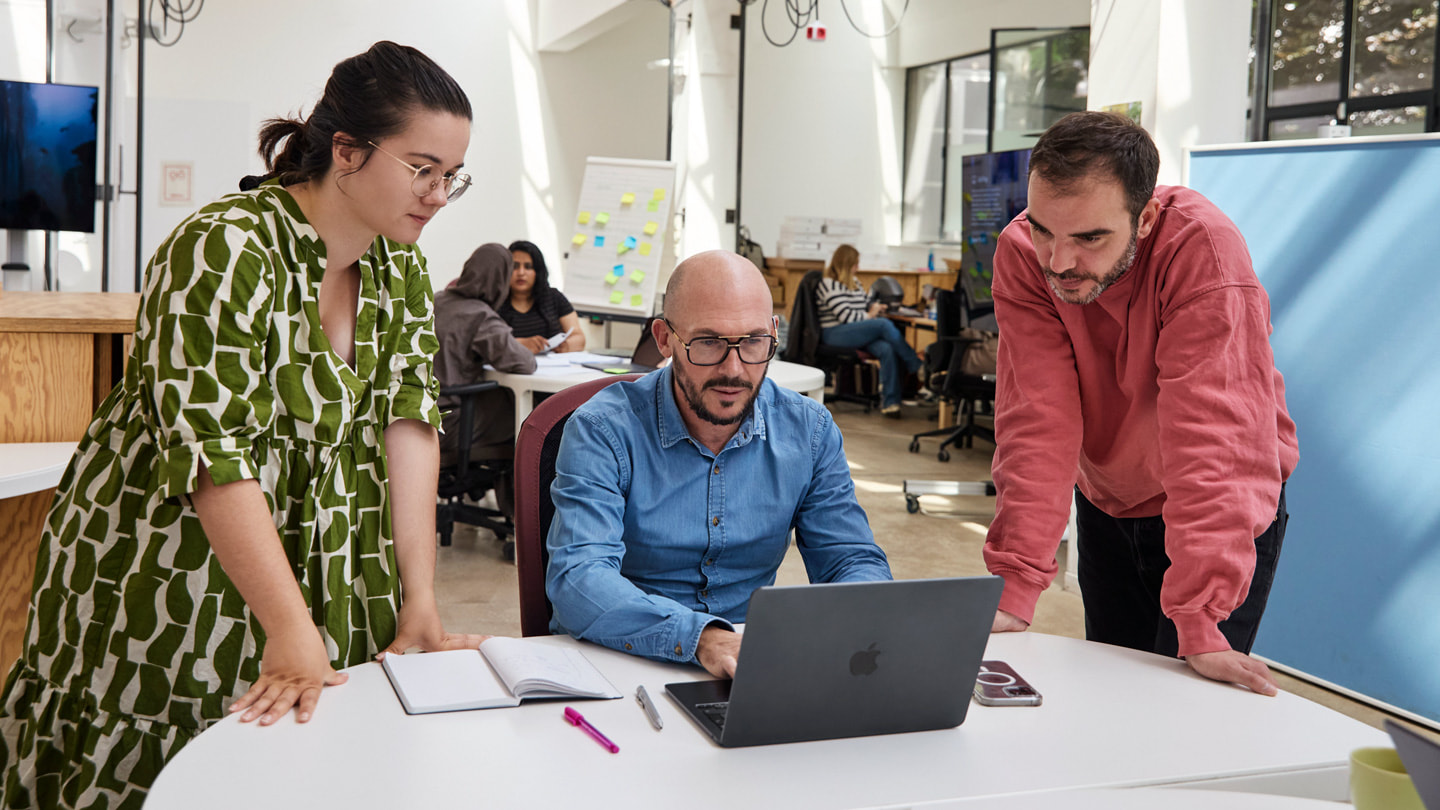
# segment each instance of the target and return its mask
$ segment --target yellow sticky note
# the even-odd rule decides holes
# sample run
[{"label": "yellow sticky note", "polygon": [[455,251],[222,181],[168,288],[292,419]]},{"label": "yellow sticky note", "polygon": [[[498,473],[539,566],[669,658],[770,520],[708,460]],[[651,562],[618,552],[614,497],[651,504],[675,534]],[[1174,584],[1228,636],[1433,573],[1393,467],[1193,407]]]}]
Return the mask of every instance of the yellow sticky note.
[{"label": "yellow sticky note", "polygon": [[610,218],[609,214],[605,212],[600,212],[595,215],[596,224],[603,225],[607,224]]},{"label": "yellow sticky note", "polygon": [[642,283],[646,275],[644,271],[638,270],[634,270],[629,275],[631,282],[638,285],[638,284]]},{"label": "yellow sticky note", "polygon": [[591,216],[590,212],[586,211],[580,211],[578,217],[578,224],[584,225],[589,223]]},{"label": "yellow sticky note", "polygon": [[612,273],[608,273],[604,278],[605,284],[614,286],[618,280],[618,276]]},{"label": "yellow sticky note", "polygon": [[579,246],[584,244],[586,240],[586,235],[578,233],[572,238],[572,244]]},{"label": "yellow sticky note", "polygon": [[631,296],[630,303],[631,307],[639,307],[643,305],[643,296],[639,294],[635,294]]},{"label": "yellow sticky note", "polygon": [[642,242],[639,246],[638,252],[643,256],[648,256],[651,252],[651,243],[646,242]]},{"label": "yellow sticky note", "polygon": [[663,200],[665,197],[665,190],[662,188],[657,188],[653,190],[652,200]]},{"label": "yellow sticky note", "polygon": [[634,203],[635,199],[635,195],[630,192],[622,193],[621,200],[621,205],[630,205]]},{"label": "yellow sticky note", "polygon": [[654,235],[658,229],[658,225],[652,221],[646,223],[642,231],[647,235]]},{"label": "yellow sticky note", "polygon": [[612,292],[609,299],[610,303],[615,304],[621,304],[624,299],[624,292],[616,290]]}]

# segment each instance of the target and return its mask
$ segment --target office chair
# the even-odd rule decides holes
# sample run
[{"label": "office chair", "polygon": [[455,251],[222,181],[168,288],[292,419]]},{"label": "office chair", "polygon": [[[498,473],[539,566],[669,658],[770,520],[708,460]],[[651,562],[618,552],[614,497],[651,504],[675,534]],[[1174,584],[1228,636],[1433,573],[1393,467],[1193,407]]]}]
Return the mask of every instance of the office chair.
[{"label": "office chair", "polygon": [[[499,388],[493,380],[440,388],[441,398],[455,397],[461,414],[457,440],[456,458],[452,464],[441,464],[437,489],[436,528],[442,547],[451,545],[454,524],[458,522],[491,530],[502,543],[502,552],[507,559],[514,559],[514,541],[505,539],[514,535],[514,526],[502,511],[464,502],[467,496],[477,502],[487,491],[495,489],[501,478],[512,471],[513,465],[509,460],[478,460],[470,458],[471,442],[474,434],[476,401],[481,393]],[[497,490],[497,499],[504,496]]]},{"label": "office chair", "polygon": [[[879,366],[874,356],[860,349],[831,346],[820,342],[821,331],[817,288],[823,276],[823,271],[813,270],[805,274],[797,288],[792,310],[787,343],[781,357],[786,361],[819,368],[825,372],[827,383],[834,393],[826,393],[825,402],[846,401],[864,405],[866,414],[879,405]],[[869,395],[860,391],[862,374],[868,381]]]},{"label": "office chair", "polygon": [[[918,454],[922,437],[946,435],[937,452],[939,461],[949,461],[950,454],[947,449],[949,445],[972,447],[976,435],[994,443],[994,432],[975,423],[978,410],[994,400],[996,380],[993,374],[977,375],[964,373],[962,369],[966,350],[982,340],[960,336],[961,329],[974,318],[993,311],[993,305],[977,308],[968,307],[964,288],[958,283],[955,291],[937,290],[936,295],[936,322],[937,340],[926,353],[935,358],[933,368],[942,370],[933,373],[930,384],[933,390],[939,390],[944,401],[942,407],[957,407],[957,426],[914,434],[909,451]],[[997,491],[992,481],[971,481],[905,480],[903,486],[907,511],[912,514],[920,511],[919,496],[927,494],[954,496],[995,496]]]},{"label": "office chair", "polygon": [[554,510],[549,487],[555,476],[555,464],[564,427],[573,411],[606,386],[619,382],[640,379],[641,373],[606,377],[577,384],[551,395],[534,410],[523,424],[516,442],[515,461],[515,544],[522,636],[548,635],[552,608],[545,591],[545,576],[548,559],[546,541]]},{"label": "office chair", "polygon": [[938,448],[937,457],[940,461],[949,461],[948,446],[973,447],[973,439],[978,436],[994,444],[993,430],[976,424],[976,417],[981,410],[989,407],[995,397],[995,375],[966,373],[963,369],[966,352],[973,346],[982,342],[980,337],[961,337],[961,330],[973,319],[994,310],[992,306],[969,308],[963,288],[958,285],[956,291],[937,290],[936,295],[936,341],[927,352],[933,359],[930,389],[938,392],[944,401],[943,407],[957,407],[957,425],[952,428],[942,428],[915,434],[909,446],[910,453],[919,453],[923,437],[946,436]]}]

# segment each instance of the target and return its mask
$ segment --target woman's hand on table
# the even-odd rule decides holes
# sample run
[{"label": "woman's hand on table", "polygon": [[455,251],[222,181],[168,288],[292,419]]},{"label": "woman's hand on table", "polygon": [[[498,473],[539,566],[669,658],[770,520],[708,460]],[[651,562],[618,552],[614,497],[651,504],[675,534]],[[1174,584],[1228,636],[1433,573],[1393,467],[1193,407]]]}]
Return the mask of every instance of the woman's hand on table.
[{"label": "woman's hand on table", "polygon": [[450,633],[444,630],[435,602],[431,599],[407,600],[400,609],[395,639],[377,658],[391,653],[402,654],[408,649],[417,648],[424,652],[432,652],[463,649],[478,649],[479,644],[492,636],[476,634]]},{"label": "woman's hand on table", "polygon": [[318,631],[311,627],[270,637],[266,641],[261,663],[261,674],[249,690],[230,706],[229,713],[242,712],[240,722],[249,722],[259,717],[259,725],[266,726],[280,719],[293,708],[299,723],[307,722],[312,717],[322,687],[342,684],[348,680],[348,675],[337,672],[331,667],[326,649]]}]

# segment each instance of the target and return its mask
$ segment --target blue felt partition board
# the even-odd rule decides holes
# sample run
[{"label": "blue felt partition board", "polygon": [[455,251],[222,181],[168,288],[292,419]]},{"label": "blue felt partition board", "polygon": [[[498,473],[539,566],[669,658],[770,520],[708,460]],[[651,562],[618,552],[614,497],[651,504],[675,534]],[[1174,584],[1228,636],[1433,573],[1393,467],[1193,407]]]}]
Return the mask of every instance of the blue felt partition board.
[{"label": "blue felt partition board", "polygon": [[1281,146],[1195,149],[1189,152],[1186,184],[1204,194],[1236,222],[1248,243],[1257,272],[1271,299],[1275,359],[1286,380],[1288,407],[1298,426],[1301,460],[1287,487],[1290,521],[1276,580],[1254,651],[1287,667],[1429,719],[1440,722],[1440,141],[1432,136],[1306,142]]}]

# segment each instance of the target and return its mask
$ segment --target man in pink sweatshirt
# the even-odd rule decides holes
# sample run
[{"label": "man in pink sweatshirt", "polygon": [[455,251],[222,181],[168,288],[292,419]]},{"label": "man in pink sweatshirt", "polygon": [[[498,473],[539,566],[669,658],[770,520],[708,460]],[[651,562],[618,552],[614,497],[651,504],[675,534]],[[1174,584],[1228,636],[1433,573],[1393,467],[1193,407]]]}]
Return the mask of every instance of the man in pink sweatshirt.
[{"label": "man in pink sweatshirt", "polygon": [[999,494],[984,553],[988,568],[1007,582],[993,630],[1025,630],[1038,598],[1056,574],[1055,554],[1074,492],[1078,509],[1079,567],[1088,639],[1184,658],[1199,674],[1273,696],[1277,688],[1266,666],[1248,655],[1268,596],[1287,523],[1282,487],[1298,461],[1295,427],[1286,410],[1282,377],[1272,362],[1269,298],[1257,279],[1245,244],[1236,226],[1203,196],[1182,187],[1155,187],[1160,156],[1147,132],[1124,117],[1091,111],[1066,116],[1046,131],[1031,153],[1028,208],[1006,227],[998,242],[993,290],[1000,333],[993,475]]}]

